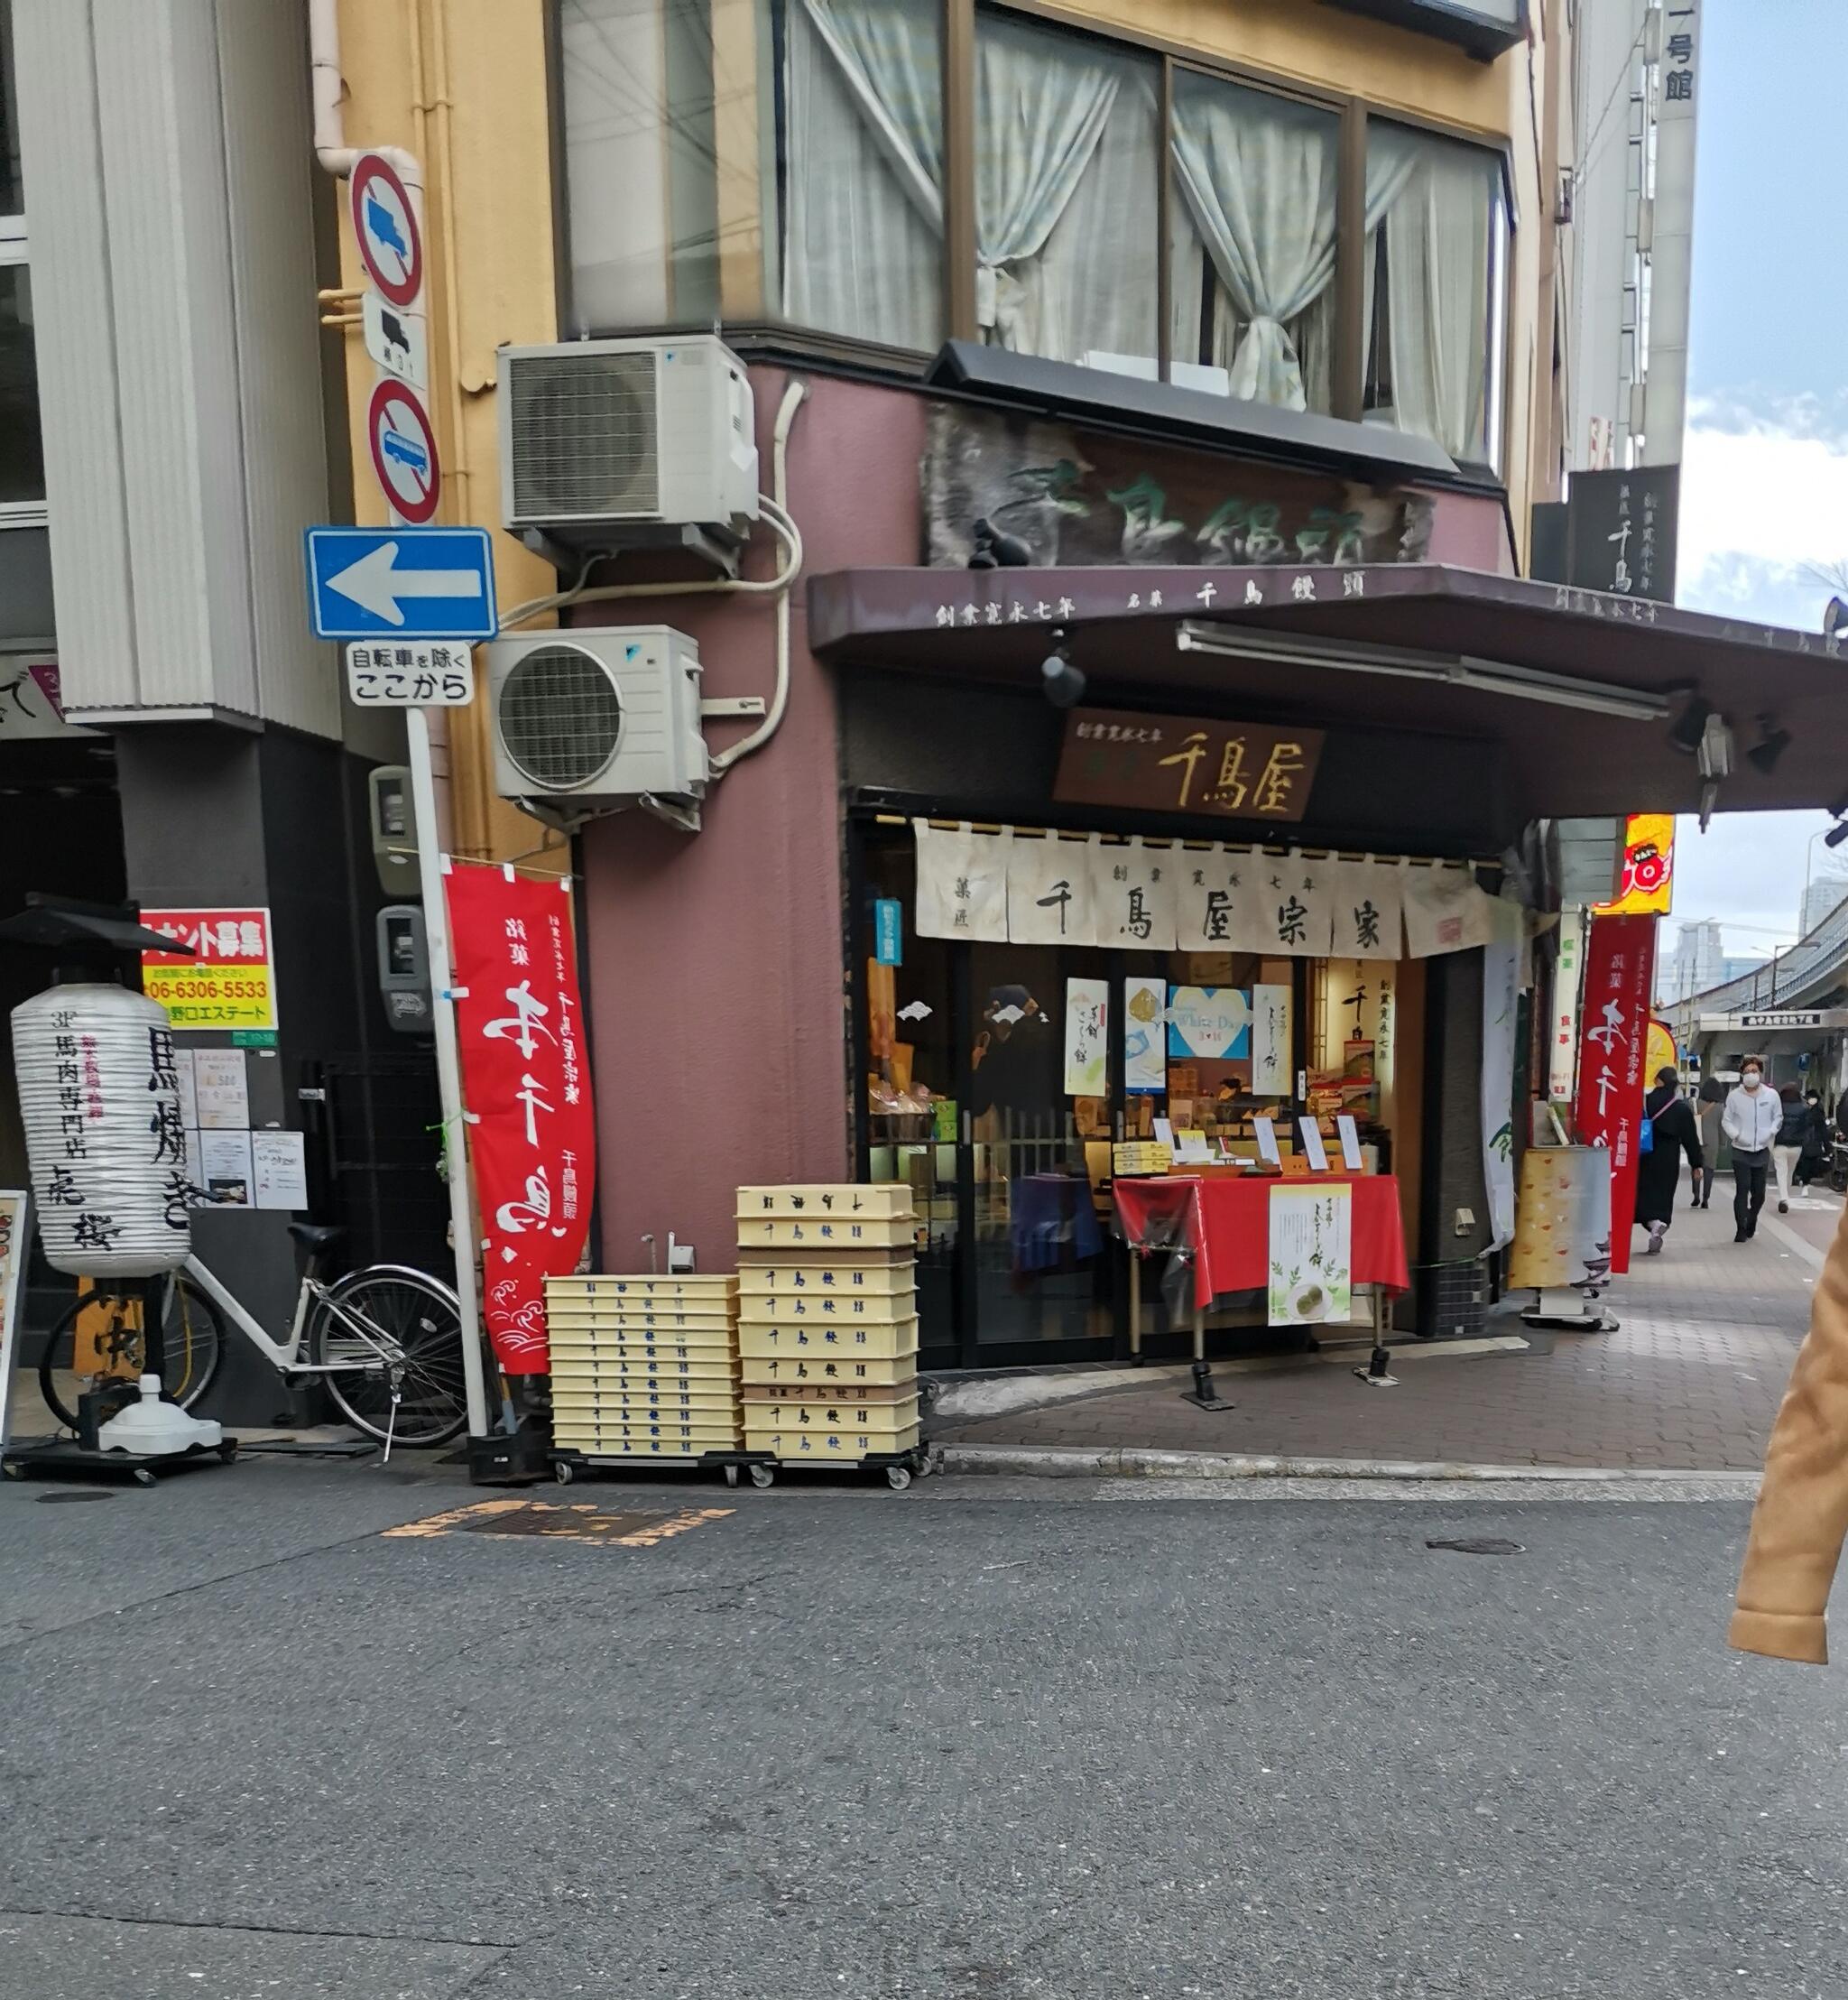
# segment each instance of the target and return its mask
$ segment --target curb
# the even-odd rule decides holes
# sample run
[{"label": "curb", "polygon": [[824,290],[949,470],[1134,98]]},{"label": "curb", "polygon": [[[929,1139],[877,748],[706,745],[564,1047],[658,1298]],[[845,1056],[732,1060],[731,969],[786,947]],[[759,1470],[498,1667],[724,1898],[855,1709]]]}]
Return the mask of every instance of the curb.
[{"label": "curb", "polygon": [[1053,1477],[1181,1478],[1219,1480],[1273,1478],[1497,1483],[1617,1484],[1703,1480],[1757,1488],[1760,1473],[1736,1470],[1596,1468],[1474,1464],[1463,1462],[1344,1459],[1181,1451],[1150,1448],[1008,1447],[947,1444],[931,1447],[935,1468],[946,1473]]}]

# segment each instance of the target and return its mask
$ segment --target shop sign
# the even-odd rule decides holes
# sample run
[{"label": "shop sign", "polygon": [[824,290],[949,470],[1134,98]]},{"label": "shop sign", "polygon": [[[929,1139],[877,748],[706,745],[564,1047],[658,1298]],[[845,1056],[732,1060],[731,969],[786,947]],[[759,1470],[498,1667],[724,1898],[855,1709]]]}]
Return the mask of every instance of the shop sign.
[{"label": "shop sign", "polygon": [[0,654],[0,742],[65,736],[92,736],[96,732],[65,720],[59,665],[54,656]]},{"label": "shop sign", "polygon": [[1160,449],[1133,439],[1077,432],[1067,425],[956,405],[934,405],[922,470],[929,566],[965,569],[975,550],[977,521],[1024,545],[1034,566],[1354,566],[1423,560],[1428,547],[1434,505],[1428,495],[1179,449]]},{"label": "shop sign", "polygon": [[1825,1023],[1824,1010],[1781,1010],[1744,1014],[1739,1023],[1743,1028],[1769,1030],[1821,1028]]},{"label": "shop sign", "polygon": [[874,903],[875,935],[875,962],[882,966],[896,968],[902,966],[902,917],[901,903],[898,899],[880,898]]},{"label": "shop sign", "polygon": [[1612,901],[1595,905],[1596,914],[1641,914],[1668,915],[1671,912],[1676,821],[1670,813],[1631,814],[1626,821],[1622,849],[1618,861]]},{"label": "shop sign", "polygon": [[1668,604],[1675,600],[1679,466],[1671,464],[1643,468],[1573,473],[1567,505],[1567,583],[1579,588]]},{"label": "shop sign", "polygon": [[1582,1009],[1576,1122],[1585,1141],[1608,1147],[1611,1156],[1612,1271],[1620,1276],[1628,1271],[1633,1218],[1655,956],[1655,918],[1644,916],[1598,916],[1592,922]]},{"label": "shop sign", "polygon": [[150,950],[142,953],[143,991],[164,1008],[175,1032],[233,1031],[273,1032],[278,1026],[271,915],[267,907],[143,910],[140,921],[145,928],[162,933],[188,949],[171,953]]},{"label": "shop sign", "polygon": [[1208,718],[1079,708],[1069,711],[1052,795],[1058,801],[1255,821],[1298,822],[1305,817],[1325,737],[1322,731]]},{"label": "shop sign", "polygon": [[1548,1066],[1548,1098],[1556,1104],[1569,1104],[1574,1095],[1579,1011],[1579,985],[1583,949],[1583,916],[1580,911],[1570,907],[1562,912],[1553,977],[1553,1001]]},{"label": "shop sign", "polygon": [[484,1250],[484,1311],[497,1363],[509,1375],[546,1374],[550,1368],[543,1281],[575,1271],[587,1237],[595,1177],[595,1129],[567,882],[537,883],[501,867],[463,866],[446,874],[456,1009]]}]

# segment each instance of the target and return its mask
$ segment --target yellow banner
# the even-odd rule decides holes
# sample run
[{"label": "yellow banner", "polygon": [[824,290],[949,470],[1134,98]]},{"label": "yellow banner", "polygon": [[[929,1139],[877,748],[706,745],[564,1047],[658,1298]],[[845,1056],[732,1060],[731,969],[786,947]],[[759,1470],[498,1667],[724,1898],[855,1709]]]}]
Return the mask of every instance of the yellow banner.
[{"label": "yellow banner", "polygon": [[273,970],[269,963],[143,967],[143,990],[165,1009],[175,1030],[273,1030],[277,1027]]},{"label": "yellow banner", "polygon": [[1631,814],[1627,819],[1623,851],[1620,859],[1612,901],[1595,907],[1599,914],[1668,914],[1671,909],[1676,819],[1670,814]]}]

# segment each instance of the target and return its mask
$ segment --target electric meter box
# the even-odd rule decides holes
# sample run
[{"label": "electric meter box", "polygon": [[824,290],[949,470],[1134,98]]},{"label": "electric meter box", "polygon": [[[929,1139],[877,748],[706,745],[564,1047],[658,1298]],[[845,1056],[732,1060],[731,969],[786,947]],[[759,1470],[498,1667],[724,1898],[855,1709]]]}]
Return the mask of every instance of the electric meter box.
[{"label": "electric meter box", "polygon": [[398,904],[381,909],[375,921],[379,985],[390,1024],[395,1032],[410,1035],[425,1035],[433,1032],[434,1013],[424,912],[420,904]]}]

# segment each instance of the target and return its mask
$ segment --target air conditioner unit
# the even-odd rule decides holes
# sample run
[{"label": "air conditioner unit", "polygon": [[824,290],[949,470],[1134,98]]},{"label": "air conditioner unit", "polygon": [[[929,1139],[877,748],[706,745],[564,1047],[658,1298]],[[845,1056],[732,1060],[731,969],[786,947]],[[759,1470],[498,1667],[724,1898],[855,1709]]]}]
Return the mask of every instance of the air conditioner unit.
[{"label": "air conditioner unit", "polygon": [[499,639],[486,648],[497,792],[555,824],[601,810],[642,804],[692,830],[710,773],[700,722],[700,662],[696,643],[685,634],[660,625],[603,629],[570,628]]},{"label": "air conditioner unit", "polygon": [[758,513],[759,476],[751,387],[742,362],[715,336],[611,339],[500,349],[498,366],[503,510],[506,528],[541,552],[607,551],[637,546],[692,547],[730,570]]}]

